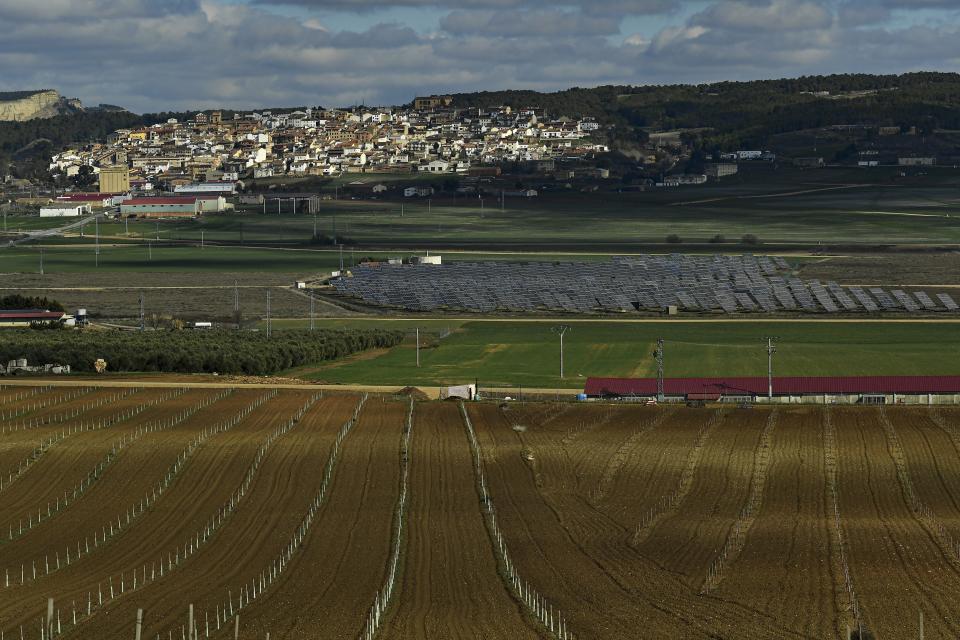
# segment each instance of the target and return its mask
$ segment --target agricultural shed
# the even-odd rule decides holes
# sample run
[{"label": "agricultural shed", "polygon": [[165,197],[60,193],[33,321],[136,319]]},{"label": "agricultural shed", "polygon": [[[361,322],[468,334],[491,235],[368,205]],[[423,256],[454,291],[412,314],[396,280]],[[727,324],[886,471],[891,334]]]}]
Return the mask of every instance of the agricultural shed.
[{"label": "agricultural shed", "polygon": [[145,198],[136,198],[125,201],[119,206],[122,217],[134,216],[141,217],[196,217],[201,212],[201,205],[197,198],[193,197],[147,197]]},{"label": "agricultural shed", "polygon": [[30,309],[28,310],[0,310],[0,328],[29,328],[32,323],[38,322],[42,323],[53,322],[59,322],[68,323],[74,319],[61,311],[53,311]]},{"label": "agricultural shed", "polygon": [[[862,376],[854,377],[773,377],[773,402],[785,403],[864,404],[923,404],[960,403],[960,376]],[[664,395],[671,400],[701,400],[742,401],[746,399],[759,402],[768,401],[768,377],[733,377],[729,378],[664,378]],[[590,398],[652,398],[657,396],[657,378],[632,379],[628,378],[588,378],[584,392]]]}]

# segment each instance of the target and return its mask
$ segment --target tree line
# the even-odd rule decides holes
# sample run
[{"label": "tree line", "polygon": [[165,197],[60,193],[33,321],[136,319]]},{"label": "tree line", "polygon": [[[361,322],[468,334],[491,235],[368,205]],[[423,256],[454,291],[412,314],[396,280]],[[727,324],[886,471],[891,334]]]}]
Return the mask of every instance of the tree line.
[{"label": "tree line", "polygon": [[55,300],[51,300],[45,297],[26,296],[18,294],[13,294],[4,297],[0,297],[0,310],[23,310],[40,309],[52,311],[64,311],[63,305]]},{"label": "tree line", "polygon": [[217,330],[177,331],[53,331],[13,330],[0,333],[0,363],[22,357],[35,364],[68,364],[74,371],[91,372],[98,357],[107,361],[108,371],[137,372],[218,373],[256,375],[272,374],[291,368],[338,359],[368,349],[394,347],[402,341],[404,332],[373,329],[324,329],[312,331],[302,330],[279,331],[268,337],[264,333]]}]

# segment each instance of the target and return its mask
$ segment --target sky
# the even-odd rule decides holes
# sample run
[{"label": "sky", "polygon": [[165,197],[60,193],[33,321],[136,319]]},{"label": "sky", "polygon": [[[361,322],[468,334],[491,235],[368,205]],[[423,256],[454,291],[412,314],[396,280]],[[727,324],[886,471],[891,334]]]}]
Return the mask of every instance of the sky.
[{"label": "sky", "polygon": [[241,109],[304,105],[403,104],[422,94],[523,88],[546,90],[614,84],[646,85],[759,79],[846,72],[893,73],[921,70],[960,71],[960,0],[396,0],[0,0],[0,91],[52,88],[91,105],[109,102],[137,112],[177,111],[217,107]]}]

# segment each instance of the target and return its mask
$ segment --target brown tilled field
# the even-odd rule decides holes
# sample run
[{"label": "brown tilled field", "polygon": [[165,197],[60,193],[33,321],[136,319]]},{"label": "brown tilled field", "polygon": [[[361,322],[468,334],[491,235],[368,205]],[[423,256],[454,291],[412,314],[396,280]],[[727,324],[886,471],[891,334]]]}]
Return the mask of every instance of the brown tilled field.
[{"label": "brown tilled field", "polygon": [[960,408],[789,407],[745,409],[556,404],[420,403],[302,389],[25,389],[0,389],[0,638],[137,638],[149,639],[224,638],[598,638],[691,639],[843,638],[861,627],[875,638],[917,638],[922,613],[925,639],[960,636]]}]

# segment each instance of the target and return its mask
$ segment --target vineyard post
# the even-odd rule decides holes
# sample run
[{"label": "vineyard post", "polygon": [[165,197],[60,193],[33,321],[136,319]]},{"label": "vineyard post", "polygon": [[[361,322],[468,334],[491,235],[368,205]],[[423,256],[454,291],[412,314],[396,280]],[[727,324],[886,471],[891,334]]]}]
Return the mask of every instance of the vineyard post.
[{"label": "vineyard post", "polygon": [[47,637],[52,637],[53,631],[54,602],[54,601],[52,597],[48,599],[47,605],[46,620],[46,631]]},{"label": "vineyard post", "polygon": [[924,640],[924,615],[922,609],[919,613],[919,640]]},{"label": "vineyard post", "polygon": [[234,631],[234,640],[238,640],[239,636],[239,632],[240,616],[238,613],[234,619],[235,620]]},{"label": "vineyard post", "polygon": [[139,608],[137,611],[136,624],[135,636],[135,640],[141,640],[142,631],[143,613],[143,609]]},{"label": "vineyard post", "polygon": [[187,634],[188,640],[194,640],[194,635],[193,631],[194,627],[194,605],[191,603],[188,610],[188,630]]}]

